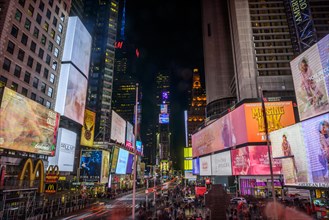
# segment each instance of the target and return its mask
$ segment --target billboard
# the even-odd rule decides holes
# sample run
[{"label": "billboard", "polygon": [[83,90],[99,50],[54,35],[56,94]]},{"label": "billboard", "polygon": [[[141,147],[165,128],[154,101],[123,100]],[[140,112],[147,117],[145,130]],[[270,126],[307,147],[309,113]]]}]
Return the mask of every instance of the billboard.
[{"label": "billboard", "polygon": [[88,82],[86,77],[81,74],[73,65],[69,64],[61,64],[61,70],[58,87],[55,107],[55,111],[66,117],[75,121],[82,125],[83,125],[84,116],[86,100],[87,86]]},{"label": "billboard", "polygon": [[94,143],[95,122],[96,114],[96,113],[86,109],[85,112],[84,117],[84,121],[82,129],[81,136],[80,144],[84,146],[87,146],[92,147]]},{"label": "billboard", "polygon": [[127,165],[126,172],[126,174],[131,174],[133,170],[133,166],[134,156],[133,154],[129,153]]},{"label": "billboard", "polygon": [[211,170],[211,156],[206,156],[204,157],[200,157],[200,176],[208,176],[212,175]]},{"label": "billboard", "polygon": [[166,104],[161,104],[160,107],[160,113],[163,114],[167,114],[168,112],[168,105]]},{"label": "billboard", "polygon": [[[282,101],[280,102],[265,102],[265,107],[268,126],[268,132],[276,130],[295,124],[295,120],[293,108],[293,105],[291,101]],[[244,106],[247,128],[248,142],[265,142],[266,140],[264,120],[261,103],[245,103]]]},{"label": "billboard", "polygon": [[111,140],[112,140],[120,144],[125,144],[125,140],[126,136],[125,134],[126,130],[126,121],[122,118],[114,111],[112,110],[111,130]]},{"label": "billboard", "polygon": [[304,120],[308,118],[322,114],[329,111],[328,101],[329,83],[328,71],[329,72],[328,64],[329,35],[328,35],[290,62],[294,84],[295,91],[300,119]]},{"label": "billboard", "polygon": [[83,181],[87,181],[96,182],[100,181],[102,164],[102,151],[98,150],[81,150],[80,165],[80,177]]},{"label": "billboard", "polygon": [[142,142],[140,141],[136,141],[136,149],[138,152],[142,152]]},{"label": "billboard", "polygon": [[107,183],[109,176],[110,169],[109,164],[110,155],[108,151],[102,151],[102,165],[101,170],[102,168],[101,175],[102,173],[100,182],[103,183]]},{"label": "billboard", "polygon": [[[248,146],[246,147],[242,147],[231,151],[232,169],[233,175],[270,175],[270,170],[268,154],[267,146]],[[281,161],[276,159],[272,160],[273,170],[273,174],[281,174]]]},{"label": "billboard", "polygon": [[89,68],[90,62],[91,48],[92,38],[88,31],[84,26],[78,17],[69,17],[67,26],[67,30],[64,47],[62,59],[63,62],[68,61],[72,62],[76,66],[77,66],[82,73],[88,78]]},{"label": "billboard", "polygon": [[115,147],[114,147],[112,155],[111,168],[111,173],[114,173],[116,168],[118,157],[119,152],[119,148]]},{"label": "billboard", "polygon": [[118,174],[126,174],[126,170],[128,161],[128,158],[129,152],[125,150],[120,148],[119,151],[118,159],[115,173]]},{"label": "billboard", "polygon": [[329,114],[325,114],[320,116],[319,116],[302,122],[303,133],[306,147],[306,151],[309,159],[309,165],[310,171],[309,175],[312,176],[311,183],[329,183],[329,173],[328,169],[329,153]]},{"label": "billboard", "polygon": [[168,124],[169,122],[169,114],[168,114],[162,113],[164,114],[159,114],[159,123],[162,124]]},{"label": "billboard", "polygon": [[77,134],[71,131],[64,128],[59,128],[58,131],[58,136],[57,140],[56,153],[54,157],[48,157],[48,166],[53,165],[58,165],[59,170],[61,171],[68,172],[72,172],[73,170],[74,160],[75,154],[76,142]]},{"label": "billboard", "polygon": [[211,156],[212,174],[212,175],[223,176],[228,176],[232,175],[231,158],[230,151],[225,151],[225,152],[214,154]]},{"label": "billboard", "polygon": [[127,122],[126,131],[126,139],[125,146],[131,148],[135,147],[133,145],[134,140],[133,127],[133,125],[131,123]]},{"label": "billboard", "polygon": [[194,160],[193,158],[193,162],[192,166],[193,164],[192,168],[193,166],[192,173],[195,175],[199,175],[200,173],[200,163],[199,158],[195,158]]},{"label": "billboard", "polygon": [[5,149],[16,150],[27,152],[54,156],[55,151],[57,131],[59,122],[59,114],[34,101],[23,96],[5,87],[3,93],[0,110],[0,147]]},{"label": "billboard", "polygon": [[270,137],[272,148],[273,158],[281,158],[282,164],[282,173],[284,177],[285,184],[296,184],[299,182],[309,182],[308,167],[308,161],[306,149],[303,136],[302,127],[300,123],[293,125],[270,133]]}]

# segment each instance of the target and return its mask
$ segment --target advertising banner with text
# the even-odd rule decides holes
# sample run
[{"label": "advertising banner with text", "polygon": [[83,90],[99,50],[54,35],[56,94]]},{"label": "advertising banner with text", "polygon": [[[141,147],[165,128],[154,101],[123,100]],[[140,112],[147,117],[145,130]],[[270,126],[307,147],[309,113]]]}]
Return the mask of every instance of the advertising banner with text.
[{"label": "advertising banner with text", "polygon": [[195,175],[199,175],[200,173],[200,163],[199,158],[195,158],[194,160],[193,158],[193,166],[192,173]]},{"label": "advertising banner with text", "polygon": [[230,151],[225,151],[225,152],[214,154],[211,157],[212,171],[212,175],[221,176],[231,176],[232,174],[231,160],[231,156]]},{"label": "advertising banner with text", "polygon": [[200,176],[211,176],[212,172],[211,174],[211,156],[206,156],[204,157],[200,157]]},{"label": "advertising banner with text", "polygon": [[81,151],[80,166],[80,179],[84,181],[89,181],[96,182],[100,181],[102,162],[102,151],[92,150],[83,150]]}]

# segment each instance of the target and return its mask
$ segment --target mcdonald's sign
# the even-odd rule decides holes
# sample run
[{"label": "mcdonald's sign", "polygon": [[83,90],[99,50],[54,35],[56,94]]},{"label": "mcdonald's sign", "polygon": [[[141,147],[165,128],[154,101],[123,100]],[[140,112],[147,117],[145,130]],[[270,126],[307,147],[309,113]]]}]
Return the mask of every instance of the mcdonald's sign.
[{"label": "mcdonald's sign", "polygon": [[42,160],[40,159],[38,159],[34,166],[32,159],[30,158],[26,160],[23,166],[23,168],[21,172],[18,176],[19,182],[19,186],[22,187],[23,183],[24,178],[25,180],[26,175],[26,171],[28,171],[27,176],[27,177],[29,181],[29,187],[33,187],[34,183],[34,180],[39,179],[39,184],[38,191],[39,193],[43,193],[44,191],[44,165]]},{"label": "mcdonald's sign", "polygon": [[55,166],[51,165],[50,165],[47,170],[46,175],[46,183],[57,183],[57,182],[59,178],[59,168],[56,164]]},{"label": "mcdonald's sign", "polygon": [[45,193],[56,193],[57,189],[57,184],[55,183],[46,183],[45,186]]}]

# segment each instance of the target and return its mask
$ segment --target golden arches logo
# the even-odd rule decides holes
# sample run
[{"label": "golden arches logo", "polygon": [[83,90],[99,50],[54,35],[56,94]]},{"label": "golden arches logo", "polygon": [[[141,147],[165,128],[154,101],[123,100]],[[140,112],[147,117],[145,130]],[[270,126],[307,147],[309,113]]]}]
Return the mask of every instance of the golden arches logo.
[{"label": "golden arches logo", "polygon": [[25,179],[26,170],[28,171],[28,175],[27,175],[29,182],[29,187],[33,187],[34,181],[35,179],[39,178],[40,182],[39,183],[39,188],[38,192],[43,193],[44,191],[44,166],[43,161],[39,159],[34,166],[33,162],[31,158],[30,158],[25,161],[23,168],[21,172],[18,176],[19,182],[19,184],[20,188],[23,184],[23,180]]},{"label": "golden arches logo", "polygon": [[56,183],[58,181],[59,177],[59,168],[56,164],[55,166],[51,165],[50,165],[47,170],[46,177],[46,183]]}]

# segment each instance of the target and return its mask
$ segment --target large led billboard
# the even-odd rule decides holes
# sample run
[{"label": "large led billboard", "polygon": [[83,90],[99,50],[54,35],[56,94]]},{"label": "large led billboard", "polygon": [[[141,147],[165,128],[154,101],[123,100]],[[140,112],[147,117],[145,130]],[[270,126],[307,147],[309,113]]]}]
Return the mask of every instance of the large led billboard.
[{"label": "large led billboard", "polygon": [[212,174],[212,175],[221,176],[228,176],[232,175],[231,158],[230,151],[225,151],[225,152],[214,154],[211,156]]},{"label": "large led billboard", "polygon": [[316,44],[315,44],[290,62],[294,84],[300,119],[304,120],[311,117],[322,114],[329,111],[328,101],[329,83],[329,63],[328,59],[329,41],[329,35],[325,37]]},{"label": "large led billboard", "polygon": [[159,114],[159,123],[162,124],[168,124],[169,122],[169,114],[168,114],[162,113],[164,114]]},{"label": "large led billboard", "polygon": [[[193,157],[196,157],[246,143],[257,142],[266,142],[265,134],[264,119],[262,111],[261,103],[246,103],[238,107],[224,116],[211,123],[196,133],[192,135],[192,139]],[[295,123],[295,119],[293,109],[292,101],[286,101],[282,102],[265,102],[266,115],[268,123],[268,130],[271,131],[276,130],[291,125]]]},{"label": "large led billboard", "polygon": [[134,131],[133,125],[131,123],[127,122],[126,131],[126,139],[125,146],[129,148],[133,148],[134,138],[133,129]]},{"label": "large led billboard", "polygon": [[89,181],[96,182],[100,181],[102,164],[102,151],[98,150],[83,150],[81,151],[80,164],[80,179],[84,181]]},{"label": "large led billboard", "polygon": [[114,147],[112,151],[112,155],[111,168],[111,173],[115,173],[116,168],[118,159],[119,149],[120,148]]},{"label": "large led billboard", "polygon": [[57,131],[59,122],[59,114],[34,101],[23,96],[16,92],[5,87],[3,91],[3,95],[0,108],[0,148],[2,148],[27,152],[54,156],[55,151]]},{"label": "large led billboard", "polygon": [[308,153],[310,173],[308,174],[313,177],[311,182],[316,183],[329,183],[329,172],[328,168],[329,154],[329,114],[325,114],[320,116],[319,116],[302,122],[303,134],[306,147],[306,152]]},{"label": "large led billboard", "polygon": [[76,145],[76,140],[77,134],[64,128],[59,128],[58,131],[56,153],[54,157],[48,157],[48,165],[58,165],[60,171],[68,172],[72,172],[73,170],[74,161]]},{"label": "large led billboard", "polygon": [[108,151],[102,151],[102,165],[101,170],[102,168],[101,175],[102,173],[100,182],[102,183],[106,183],[107,182],[109,177],[110,169],[109,165],[110,155]]},{"label": "large led billboard", "polygon": [[200,157],[200,176],[210,176],[212,175],[211,166],[211,156],[209,155],[210,156]]},{"label": "large led billboard", "polygon": [[[231,151],[232,165],[232,171],[233,175],[270,175],[270,170],[268,152],[267,146],[248,146],[246,147],[242,147]],[[272,160],[273,174],[281,174],[281,161],[277,159]]]},{"label": "large led billboard", "polygon": [[84,146],[87,146],[92,147],[94,143],[95,122],[96,114],[96,113],[86,109],[85,112],[84,117],[84,121],[82,129],[81,136],[80,144]]},{"label": "large led billboard", "polygon": [[168,105],[166,104],[161,104],[160,107],[160,113],[163,114],[167,114],[168,112]]},{"label": "large led billboard", "polygon": [[192,164],[193,162],[192,167],[193,165],[192,169],[193,167],[192,172],[194,175],[199,175],[200,173],[200,162],[199,158],[194,158]]},{"label": "large led billboard", "polygon": [[112,110],[111,130],[111,140],[112,140],[120,144],[125,144],[125,140],[126,136],[125,134],[126,130],[126,121],[121,117],[114,111]]},{"label": "large led billboard", "polygon": [[62,59],[63,62],[71,62],[78,67],[81,72],[88,78],[89,68],[90,62],[91,46],[92,38],[88,31],[84,26],[78,17],[69,17],[67,27],[67,31],[65,41],[64,49]]},{"label": "large led billboard", "polygon": [[142,142],[140,141],[136,141],[136,148],[137,152],[142,152]]},{"label": "large led billboard", "polygon": [[85,108],[86,100],[87,86],[88,82],[86,77],[79,72],[73,65],[69,64],[61,64],[61,70],[59,82],[55,107],[55,111],[66,117],[75,121],[82,125],[83,125]]},{"label": "large led billboard", "polygon": [[129,152],[125,150],[120,148],[119,151],[119,153],[117,163],[116,169],[115,173],[118,174],[126,174],[126,170],[128,161],[128,158]]},{"label": "large led billboard", "polygon": [[303,137],[302,127],[300,123],[278,130],[274,131],[270,133],[270,137],[272,148],[273,154],[273,158],[282,158],[282,173],[284,177],[285,184],[296,184],[299,182],[309,182],[308,167],[308,159]]},{"label": "large led billboard", "polygon": [[133,164],[134,158],[134,154],[129,153],[127,165],[126,172],[126,174],[131,174],[133,170]]}]

